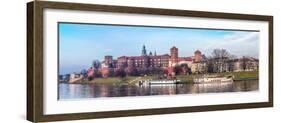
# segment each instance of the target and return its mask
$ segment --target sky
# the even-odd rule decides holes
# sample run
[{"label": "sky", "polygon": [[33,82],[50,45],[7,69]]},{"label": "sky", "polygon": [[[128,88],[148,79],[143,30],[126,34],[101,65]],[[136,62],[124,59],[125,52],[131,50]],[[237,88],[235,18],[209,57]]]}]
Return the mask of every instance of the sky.
[{"label": "sky", "polygon": [[176,46],[179,50],[179,56],[192,56],[195,50],[199,50],[207,56],[210,56],[213,49],[226,49],[231,54],[237,57],[248,56],[258,58],[259,36],[259,32],[255,31],[222,30],[206,29],[178,28],[153,27],[137,26],[108,25],[64,23],[59,23],[59,66],[60,74],[65,74],[74,72],[78,72],[82,69],[88,68],[91,64],[93,60],[98,60],[102,61],[105,55],[112,55],[114,59],[120,56],[137,56],[141,55],[142,46],[145,45],[148,53],[156,51],[157,55],[165,54],[169,54],[169,50],[172,46]]}]

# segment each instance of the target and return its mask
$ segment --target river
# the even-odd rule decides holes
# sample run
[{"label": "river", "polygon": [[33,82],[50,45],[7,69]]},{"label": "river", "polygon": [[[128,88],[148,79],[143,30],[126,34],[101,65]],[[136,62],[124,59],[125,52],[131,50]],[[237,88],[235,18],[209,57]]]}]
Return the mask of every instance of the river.
[{"label": "river", "polygon": [[251,80],[247,81],[238,81],[226,83],[199,84],[163,84],[147,86],[141,86],[122,84],[123,85],[107,84],[75,84],[59,83],[59,99],[79,99],[87,98],[110,97],[116,97],[137,96],[160,95],[164,95],[187,94],[210,93],[234,92],[257,91],[259,86],[258,84],[258,80]]},{"label": "river", "polygon": [[123,85],[107,84],[74,84],[60,83],[59,86],[59,99],[74,99],[87,98],[110,97],[116,97],[137,96],[160,95],[188,94],[209,93],[233,92],[256,91],[257,91],[259,86],[258,84],[258,80],[249,80],[247,81],[240,81],[225,83],[221,83],[199,84],[164,84],[145,86],[140,86],[121,84]]}]

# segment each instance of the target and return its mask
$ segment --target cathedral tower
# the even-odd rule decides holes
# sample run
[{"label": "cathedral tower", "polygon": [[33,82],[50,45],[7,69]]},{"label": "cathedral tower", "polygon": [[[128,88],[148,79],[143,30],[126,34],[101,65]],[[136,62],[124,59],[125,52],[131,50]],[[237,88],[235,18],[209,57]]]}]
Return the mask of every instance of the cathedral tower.
[{"label": "cathedral tower", "polygon": [[146,56],[147,55],[145,45],[143,45],[142,52],[142,56]]}]

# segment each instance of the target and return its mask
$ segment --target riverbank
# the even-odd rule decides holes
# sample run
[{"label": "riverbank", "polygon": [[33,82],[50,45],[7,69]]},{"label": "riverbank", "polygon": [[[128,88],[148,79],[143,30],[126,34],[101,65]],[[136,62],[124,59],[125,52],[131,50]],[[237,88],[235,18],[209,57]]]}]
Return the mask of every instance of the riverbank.
[{"label": "riverbank", "polygon": [[[96,78],[92,80],[81,80],[74,83],[77,83],[81,84],[94,83],[103,83],[120,84],[134,84],[138,82],[140,80],[158,80],[158,76],[156,75],[151,75],[149,76],[127,76],[122,78],[120,77],[114,77],[100,78]],[[234,80],[241,80],[249,78],[254,79],[258,79],[258,71],[248,71],[244,72],[234,72],[216,73],[212,73],[207,75],[212,75],[227,76],[232,75],[234,76]],[[197,76],[201,76],[204,74],[194,74],[192,75],[176,75],[176,79],[179,80],[181,80],[181,83],[192,83],[194,77]]]},{"label": "riverbank", "polygon": [[92,80],[81,80],[74,83],[78,83],[76,84],[80,83],[78,84],[94,83],[101,83],[116,84],[133,84],[139,81],[140,80],[146,80],[150,79],[151,81],[152,77],[150,76],[141,77],[135,76],[127,76],[122,78],[120,77],[115,77],[99,78],[95,78]]}]

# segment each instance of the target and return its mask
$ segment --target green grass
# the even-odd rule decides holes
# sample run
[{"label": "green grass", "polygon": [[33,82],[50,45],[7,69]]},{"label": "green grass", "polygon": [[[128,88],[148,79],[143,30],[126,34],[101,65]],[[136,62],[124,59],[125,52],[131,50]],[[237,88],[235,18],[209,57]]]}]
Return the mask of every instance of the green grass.
[{"label": "green grass", "polygon": [[193,75],[177,75],[176,78],[177,79],[181,80],[183,82],[188,82],[193,80]]},{"label": "green grass", "polygon": [[[79,82],[77,83],[105,83],[120,84],[125,83],[132,84],[136,83],[140,80],[154,80],[158,79],[157,76],[158,75],[153,75],[149,76],[140,76],[142,77],[134,76],[127,76],[123,78],[119,77],[114,77],[100,78],[96,78],[90,81],[86,80]],[[220,75],[224,76],[233,75],[235,76],[235,79],[250,78],[258,78],[258,71],[251,71],[247,72],[232,72],[216,73],[212,73],[208,75]],[[194,76],[200,75],[204,75],[202,74],[194,74],[192,75],[177,75],[176,78],[182,82],[184,83],[188,83],[192,82]]]},{"label": "green grass", "polygon": [[234,75],[236,79],[247,78],[258,78],[259,76],[258,71],[250,71],[248,72],[234,72],[233,75]]},{"label": "green grass", "polygon": [[85,83],[126,83],[136,78],[137,77],[123,77],[125,78],[117,77],[108,77],[106,78],[94,78],[93,80],[89,81],[88,80],[82,81]]},{"label": "green grass", "polygon": [[[232,72],[216,73],[211,73],[208,75],[219,75],[223,76],[234,75],[235,79],[251,78],[258,78],[258,71],[247,71],[243,72]],[[194,74],[192,75],[178,75],[175,77],[183,82],[192,82],[193,80],[194,76],[198,76],[198,75],[200,76],[204,74]]]},{"label": "green grass", "polygon": [[218,75],[226,76],[230,75],[234,75],[235,79],[248,78],[258,78],[258,71],[244,71],[240,72],[231,72],[217,73],[213,73],[208,75],[215,75],[213,74]]}]

